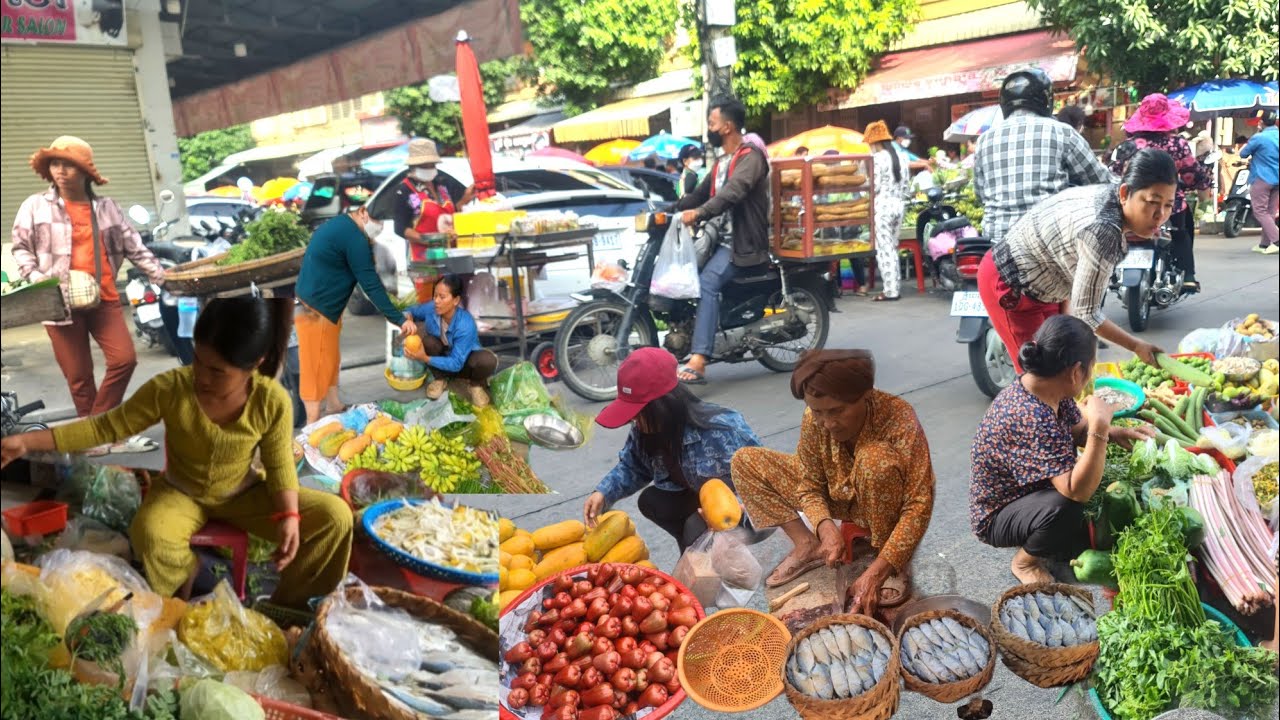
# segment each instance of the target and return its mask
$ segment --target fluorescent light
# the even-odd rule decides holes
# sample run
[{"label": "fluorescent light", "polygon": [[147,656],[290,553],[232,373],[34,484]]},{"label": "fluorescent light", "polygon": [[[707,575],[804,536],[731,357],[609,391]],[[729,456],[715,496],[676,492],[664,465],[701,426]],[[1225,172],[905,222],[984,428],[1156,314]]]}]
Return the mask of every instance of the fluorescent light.
[{"label": "fluorescent light", "polygon": [[243,43],[239,42],[234,44],[233,50],[236,57],[247,57],[247,46]]}]

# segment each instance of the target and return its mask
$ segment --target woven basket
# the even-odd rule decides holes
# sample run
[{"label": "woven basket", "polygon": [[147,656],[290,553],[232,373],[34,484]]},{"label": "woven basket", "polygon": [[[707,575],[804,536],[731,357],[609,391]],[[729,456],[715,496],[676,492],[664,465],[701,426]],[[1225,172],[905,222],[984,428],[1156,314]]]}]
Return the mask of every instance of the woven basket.
[{"label": "woven basket", "polygon": [[[333,690],[335,698],[344,705],[348,714],[373,720],[420,720],[421,716],[388,697],[374,681],[351,664],[326,629],[326,619],[334,601],[330,596],[321,605],[316,616],[312,644],[322,672],[327,676],[326,686]],[[474,619],[427,598],[384,587],[372,587],[372,591],[388,606],[403,609],[415,618],[446,627],[455,632],[460,640],[483,656],[498,658],[498,639],[496,634]],[[346,588],[347,598],[355,601],[362,594],[359,588]]]},{"label": "woven basket", "polygon": [[891,645],[890,659],[883,676],[874,688],[854,698],[846,699],[825,700],[807,695],[792,685],[785,672],[785,666],[779,670],[783,675],[785,693],[789,701],[802,717],[811,720],[889,720],[897,710],[900,694],[898,679],[900,664],[897,640],[887,627],[872,618],[861,615],[835,615],[821,618],[794,635],[787,648],[788,659],[801,640],[826,627],[841,624],[855,624],[882,635]]},{"label": "woven basket", "polygon": [[903,666],[901,672],[902,678],[907,689],[942,703],[955,702],[981,690],[990,682],[994,672],[996,652],[996,644],[987,628],[966,614],[951,610],[944,609],[924,612],[907,619],[901,627],[898,638],[898,646],[900,651],[905,633],[910,629],[933,620],[948,617],[982,635],[989,645],[989,650],[985,665],[977,675],[951,683],[928,683],[918,678]]},{"label": "woven basket", "polygon": [[226,254],[220,254],[174,267],[166,273],[165,289],[177,295],[197,296],[210,295],[244,288],[254,283],[263,284],[288,278],[299,274],[306,249],[300,248],[295,250],[241,263],[225,266],[216,265]]},{"label": "woven basket", "polygon": [[678,671],[681,685],[691,698],[704,708],[723,713],[743,712],[762,707],[783,692],[781,669],[786,661],[790,634],[783,623],[770,615],[747,609],[726,609],[707,617],[692,628],[680,647],[678,655]]},{"label": "woven basket", "polygon": [[1001,608],[1005,602],[1015,596],[1039,592],[1050,594],[1059,592],[1077,597],[1093,605],[1093,597],[1089,592],[1071,585],[1056,583],[1035,583],[1011,588],[1003,593],[992,607],[991,630],[1000,649],[1003,662],[1020,677],[1042,688],[1054,687],[1075,682],[1087,676],[1099,654],[1099,645],[1097,641],[1086,644],[1060,648],[1052,648],[1017,637],[1005,627],[999,617]]}]

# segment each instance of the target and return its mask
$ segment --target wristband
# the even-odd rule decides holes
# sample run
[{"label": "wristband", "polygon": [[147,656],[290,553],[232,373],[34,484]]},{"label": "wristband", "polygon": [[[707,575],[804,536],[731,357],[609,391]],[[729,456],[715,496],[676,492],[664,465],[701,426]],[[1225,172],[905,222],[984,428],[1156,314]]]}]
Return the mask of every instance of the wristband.
[{"label": "wristband", "polygon": [[1109,435],[1090,431],[1088,434],[1089,436],[1100,440],[1104,443],[1109,443]]},{"label": "wristband", "polygon": [[271,516],[271,520],[275,523],[279,523],[284,520],[290,518],[302,519],[300,513],[296,511],[284,511],[276,513]]}]

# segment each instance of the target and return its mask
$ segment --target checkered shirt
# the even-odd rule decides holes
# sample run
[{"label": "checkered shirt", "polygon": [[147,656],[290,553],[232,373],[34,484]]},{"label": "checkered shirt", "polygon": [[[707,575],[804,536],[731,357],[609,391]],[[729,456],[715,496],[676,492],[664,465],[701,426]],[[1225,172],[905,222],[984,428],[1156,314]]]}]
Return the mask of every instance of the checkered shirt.
[{"label": "checkered shirt", "polygon": [[1043,117],[1027,110],[1018,110],[997,127],[981,135],[978,140],[974,167],[976,192],[984,207],[983,235],[996,243],[1001,242],[1012,225],[1040,201],[1069,187],[1112,182],[1112,175],[1093,154],[1084,138],[1071,127],[1052,118]]}]

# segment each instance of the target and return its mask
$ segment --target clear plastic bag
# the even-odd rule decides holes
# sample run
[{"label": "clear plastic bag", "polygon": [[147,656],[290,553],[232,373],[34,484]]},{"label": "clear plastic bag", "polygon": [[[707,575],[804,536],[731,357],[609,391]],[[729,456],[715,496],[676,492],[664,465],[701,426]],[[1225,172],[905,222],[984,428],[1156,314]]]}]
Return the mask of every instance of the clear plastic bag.
[{"label": "clear plastic bag", "polygon": [[747,532],[743,527],[721,532],[706,531],[682,555],[676,566],[673,577],[689,588],[704,606],[721,608],[730,607],[746,607],[763,579],[763,569],[745,543]]},{"label": "clear plastic bag", "polygon": [[1222,340],[1223,328],[1200,328],[1190,332],[1178,343],[1177,353],[1206,353],[1217,354]]},{"label": "clear plastic bag", "polygon": [[129,525],[141,504],[141,489],[132,470],[115,466],[103,466],[98,469],[92,482],[89,486],[84,497],[82,514],[94,519],[115,530],[127,533]]},{"label": "clear plastic bag", "polygon": [[78,615],[96,603],[99,607],[109,607],[132,593],[129,608],[139,628],[147,628],[162,615],[164,600],[152,592],[144,579],[131,567],[120,558],[88,552],[61,549],[50,552],[41,559],[40,580],[44,590],[40,598],[42,614],[59,635],[65,632],[67,625]]},{"label": "clear plastic bag", "polygon": [[627,277],[626,270],[616,263],[601,262],[597,264],[593,272],[591,286],[592,288],[619,292],[626,287]]},{"label": "clear plastic bag", "polygon": [[1143,483],[1140,490],[1143,507],[1158,507],[1168,503],[1180,507],[1186,507],[1189,503],[1189,483],[1178,481],[1171,481],[1160,474]]},{"label": "clear plastic bag", "polygon": [[[376,677],[399,680],[417,669],[421,664],[425,652],[422,646],[420,623],[402,609],[388,607],[364,583],[354,576],[348,576],[348,580],[336,592],[324,621],[326,631],[353,664]],[[351,601],[346,592],[346,585],[354,585],[362,591]]]},{"label": "clear plastic bag", "polygon": [[1228,459],[1234,460],[1244,457],[1247,451],[1247,447],[1252,433],[1251,429],[1232,423],[1220,426],[1203,427],[1200,431],[1200,439],[1196,444],[1202,448],[1205,444],[1222,453]]},{"label": "clear plastic bag", "polygon": [[244,670],[257,671],[274,664],[285,665],[288,661],[288,644],[282,630],[267,617],[253,610],[243,607],[227,581],[223,580],[215,588],[212,595],[192,603],[179,624],[179,637],[192,650],[221,671]]},{"label": "clear plastic bag", "polygon": [[90,517],[79,516],[69,521],[65,530],[59,537],[55,545],[56,549],[77,550],[115,556],[127,561],[131,559],[130,540],[123,534]]},{"label": "clear plastic bag", "polygon": [[678,219],[673,219],[656,260],[650,289],[653,294],[672,299],[697,299],[700,295],[699,272],[695,244],[687,229]]},{"label": "clear plastic bag", "polygon": [[232,671],[226,674],[224,682],[252,694],[307,708],[313,708],[311,695],[305,686],[290,677],[286,666],[272,665],[259,672]]},{"label": "clear plastic bag", "polygon": [[551,408],[552,400],[539,373],[533,364],[526,361],[517,364],[495,375],[490,383],[493,406],[508,422],[513,418],[522,419],[528,415],[547,412]]},{"label": "clear plastic bag", "polygon": [[153,638],[147,683],[148,689],[153,692],[161,692],[173,689],[184,679],[220,678],[223,673],[190,650],[177,636],[175,631],[169,630]]},{"label": "clear plastic bag", "polygon": [[1280,346],[1280,338],[1276,338],[1277,326],[1275,322],[1263,319],[1259,321],[1268,325],[1272,333],[1272,338],[1266,340],[1264,337],[1239,334],[1236,329],[1240,324],[1244,322],[1244,318],[1235,318],[1222,326],[1220,342],[1216,355],[1220,358],[1236,356],[1251,357],[1261,361],[1277,357]]},{"label": "clear plastic bag", "polygon": [[428,433],[434,430],[441,429],[456,423],[472,423],[475,419],[474,415],[457,413],[453,406],[449,393],[444,393],[441,397],[435,400],[426,400],[407,410],[404,421],[405,425],[421,425]]},{"label": "clear plastic bag", "polygon": [[1280,496],[1271,498],[1266,507],[1261,507],[1255,492],[1253,476],[1269,463],[1275,463],[1279,460],[1276,455],[1266,457],[1252,456],[1238,466],[1232,477],[1233,484],[1237,498],[1245,510],[1251,510],[1259,512],[1268,522],[1274,530],[1280,520]]}]

